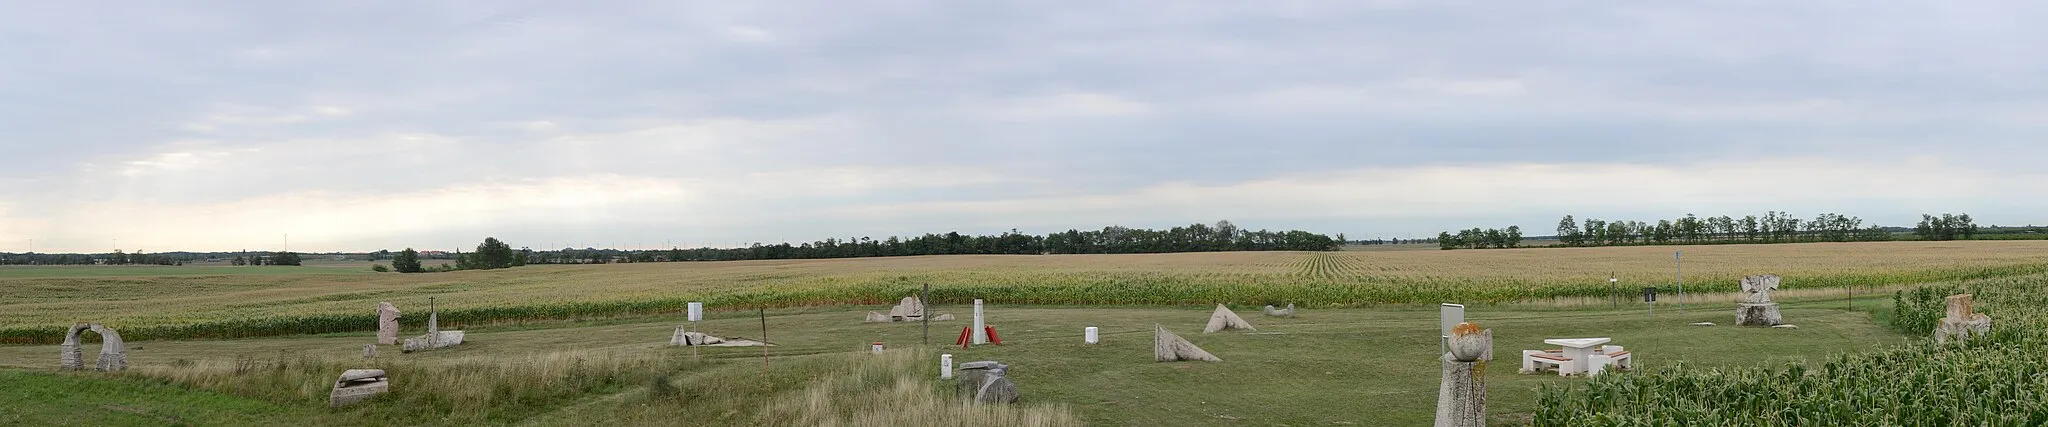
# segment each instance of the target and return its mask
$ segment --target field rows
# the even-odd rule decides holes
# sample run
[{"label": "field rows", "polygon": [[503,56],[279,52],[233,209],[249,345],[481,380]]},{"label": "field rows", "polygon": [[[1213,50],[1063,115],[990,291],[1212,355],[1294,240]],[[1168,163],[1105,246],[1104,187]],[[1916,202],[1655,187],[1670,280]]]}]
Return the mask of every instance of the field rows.
[{"label": "field rows", "polygon": [[[2048,272],[2048,241],[2000,241],[1996,242],[1910,242],[1444,251],[1258,252],[1119,255],[1010,255],[525,267],[509,270],[427,274],[239,275],[148,277],[0,278],[0,343],[48,343],[60,339],[63,326],[82,321],[102,322],[121,329],[129,339],[246,337],[369,330],[375,303],[388,300],[410,314],[422,314],[433,296],[447,325],[502,323],[678,312],[687,301],[705,301],[715,309],[885,303],[930,283],[935,301],[960,304],[978,297],[1002,304],[1103,305],[1297,304],[1310,307],[1449,302],[1480,303],[1563,297],[1607,296],[1609,275],[1620,278],[1623,287],[1669,286],[1675,278],[1671,250],[1685,250],[1684,278],[1688,292],[1733,292],[1741,275],[1780,273],[1788,289],[1936,282]],[[422,322],[425,316],[408,315],[405,322]]]}]

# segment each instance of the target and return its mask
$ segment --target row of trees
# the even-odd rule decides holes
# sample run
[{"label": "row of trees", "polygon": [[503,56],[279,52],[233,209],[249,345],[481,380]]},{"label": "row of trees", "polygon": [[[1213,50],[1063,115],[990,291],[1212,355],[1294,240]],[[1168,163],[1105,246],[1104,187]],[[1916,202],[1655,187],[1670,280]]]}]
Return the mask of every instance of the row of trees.
[{"label": "row of trees", "polygon": [[1325,235],[1299,231],[1242,230],[1227,220],[1212,224],[1195,224],[1158,230],[1112,226],[1090,231],[1072,230],[1044,235],[1026,234],[1013,230],[997,235],[966,235],[955,232],[908,237],[828,239],[795,245],[787,243],[767,245],[757,243],[747,248],[704,248],[651,251],[629,251],[586,249],[534,252],[529,255],[532,263],[576,263],[808,259],[965,254],[1103,254],[1278,250],[1325,251],[1339,249],[1339,240]]},{"label": "row of trees", "polygon": [[1832,213],[1823,213],[1808,222],[1782,212],[1770,211],[1761,217],[1753,215],[1737,218],[1726,216],[1700,218],[1692,214],[1673,220],[1660,220],[1654,224],[1638,221],[1607,221],[1587,218],[1583,223],[1566,214],[1557,225],[1557,238],[1563,246],[1603,246],[1649,244],[1753,243],[1876,241],[1891,240],[1891,233],[1882,227],[1875,226],[1865,227],[1863,219]]},{"label": "row of trees", "polygon": [[1519,226],[1510,226],[1504,229],[1486,229],[1474,228],[1460,231],[1454,235],[1448,232],[1441,232],[1437,239],[1441,249],[1445,250],[1462,249],[1515,248],[1520,246],[1523,236]]},{"label": "row of trees", "polygon": [[1974,239],[1978,233],[1979,228],[1968,214],[1953,215],[1945,213],[1938,217],[1927,214],[1922,214],[1922,219],[1914,229],[1914,234],[1925,240],[1945,241],[1961,239],[1965,240]]},{"label": "row of trees", "polygon": [[269,254],[259,253],[247,255],[238,255],[230,261],[232,265],[239,266],[251,265],[256,266],[268,265],[279,266],[302,266],[302,258],[296,253],[286,251]]},{"label": "row of trees", "polygon": [[75,254],[71,253],[59,254],[37,253],[13,254],[0,254],[0,265],[181,265],[188,261],[186,257],[163,254],[150,254],[139,251],[132,253],[116,250],[110,253],[96,254]]},{"label": "row of trees", "polygon": [[493,237],[488,237],[477,246],[475,252],[456,254],[454,266],[444,263],[438,268],[429,269],[422,265],[420,252],[409,247],[391,256],[391,269],[401,273],[413,273],[464,270],[482,270],[507,268],[526,265],[532,252],[525,249],[513,250],[510,245]]}]

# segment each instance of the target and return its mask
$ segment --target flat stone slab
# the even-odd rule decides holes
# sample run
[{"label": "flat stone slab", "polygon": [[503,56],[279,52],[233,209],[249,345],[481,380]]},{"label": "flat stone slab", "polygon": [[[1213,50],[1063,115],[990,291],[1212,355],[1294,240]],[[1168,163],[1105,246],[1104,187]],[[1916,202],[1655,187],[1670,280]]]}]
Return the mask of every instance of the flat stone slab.
[{"label": "flat stone slab", "polygon": [[1771,328],[1784,329],[1797,329],[1798,327],[1797,325],[1789,324],[1782,324],[1778,325],[1775,325]]},{"label": "flat stone slab", "polygon": [[1697,322],[1699,323],[1694,323],[1688,324],[1691,326],[1717,326],[1717,324],[1710,322]]},{"label": "flat stone slab", "polygon": [[351,369],[343,372],[337,381],[340,382],[349,382],[377,378],[381,378],[386,376],[385,371],[380,369]]},{"label": "flat stone slab", "polygon": [[975,362],[968,362],[961,364],[959,369],[965,370],[982,369],[991,369],[1001,364],[996,361],[977,361]]}]

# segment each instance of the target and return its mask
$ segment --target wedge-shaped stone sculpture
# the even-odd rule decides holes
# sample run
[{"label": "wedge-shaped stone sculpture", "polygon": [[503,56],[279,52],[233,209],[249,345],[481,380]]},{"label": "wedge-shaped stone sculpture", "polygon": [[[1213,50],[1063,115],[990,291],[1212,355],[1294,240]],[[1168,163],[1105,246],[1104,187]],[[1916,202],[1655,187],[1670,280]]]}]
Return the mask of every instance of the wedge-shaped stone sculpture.
[{"label": "wedge-shaped stone sculpture", "polygon": [[1254,327],[1222,304],[1217,304],[1215,311],[1212,314],[1203,333],[1212,333],[1225,330],[1238,329],[1256,331]]},{"label": "wedge-shaped stone sculpture", "polygon": [[1745,298],[1738,305],[1736,325],[1764,327],[1775,326],[1783,323],[1779,305],[1771,300],[1770,293],[1779,288],[1781,281],[1778,275],[1767,274],[1748,276],[1741,280],[1740,286]]},{"label": "wedge-shaped stone sculpture", "polygon": [[1268,305],[1263,308],[1264,315],[1278,317],[1292,317],[1296,311],[1295,305],[1291,303],[1284,309],[1276,309],[1276,307],[1272,305]]},{"label": "wedge-shaped stone sculpture", "polygon": [[1221,361],[1221,359],[1206,351],[1159,325],[1155,325],[1155,360],[1159,362],[1186,361]]},{"label": "wedge-shaped stone sculpture", "polygon": [[878,312],[868,311],[864,323],[887,323],[891,321],[889,316]]},{"label": "wedge-shaped stone sculpture", "polygon": [[931,318],[931,320],[936,321],[950,321],[955,320],[955,316],[951,314],[939,314]]},{"label": "wedge-shaped stone sculpture", "polygon": [[377,344],[386,345],[399,345],[399,324],[400,312],[395,306],[388,302],[379,302],[378,307],[378,329]]},{"label": "wedge-shaped stone sculpture", "polygon": [[1934,333],[1934,339],[1939,343],[1943,344],[1953,341],[1962,341],[1989,334],[1992,321],[1987,315],[1973,312],[1973,294],[1959,294],[1946,297],[1947,308],[1946,315],[1939,323]]},{"label": "wedge-shaped stone sculpture", "polygon": [[96,323],[78,323],[68,330],[65,342],[61,345],[60,368],[66,370],[84,370],[80,333],[89,330],[101,335],[103,343],[95,367],[96,371],[108,372],[125,370],[127,366],[125,359],[125,343],[116,330]]},{"label": "wedge-shaped stone sculpture", "polygon": [[377,369],[350,369],[341,374],[330,394],[330,407],[337,407],[345,406],[366,400],[377,394],[388,392],[389,388],[388,380],[384,371]]}]

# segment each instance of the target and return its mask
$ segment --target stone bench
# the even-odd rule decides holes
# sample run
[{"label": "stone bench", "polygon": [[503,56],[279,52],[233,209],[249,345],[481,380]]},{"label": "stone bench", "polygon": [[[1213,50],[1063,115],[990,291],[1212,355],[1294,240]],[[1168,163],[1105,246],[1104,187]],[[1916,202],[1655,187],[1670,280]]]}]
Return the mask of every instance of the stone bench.
[{"label": "stone bench", "polygon": [[1529,350],[1523,350],[1523,366],[1521,372],[1526,374],[1540,372],[1547,369],[1558,371],[1562,376],[1565,372],[1564,365],[1570,363],[1573,359],[1561,355],[1561,351]]}]

